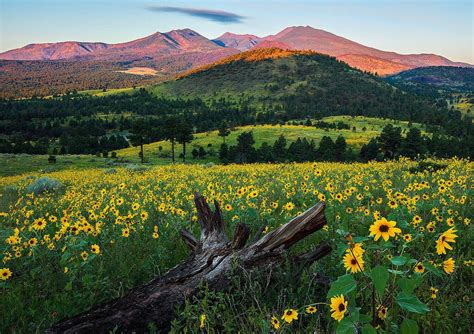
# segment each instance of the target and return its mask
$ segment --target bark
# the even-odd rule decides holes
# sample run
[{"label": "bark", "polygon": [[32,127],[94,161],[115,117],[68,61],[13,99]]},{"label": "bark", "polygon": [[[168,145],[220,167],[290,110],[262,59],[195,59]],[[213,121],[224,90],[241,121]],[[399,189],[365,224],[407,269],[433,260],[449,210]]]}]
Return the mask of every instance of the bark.
[{"label": "bark", "polygon": [[[237,266],[238,270],[248,270],[274,267],[286,259],[286,250],[305,237],[322,228],[326,223],[324,212],[325,204],[320,202],[282,226],[260,237],[263,233],[263,228],[257,232],[257,240],[247,245],[250,234],[249,228],[243,222],[237,225],[233,234],[233,239],[229,241],[225,232],[224,223],[219,205],[215,202],[215,211],[211,210],[204,198],[195,192],[195,204],[197,209],[201,231],[199,240],[186,230],[181,231],[181,236],[191,251],[192,256],[169,271],[163,276],[155,278],[146,285],[133,289],[123,297],[110,301],[84,313],[62,321],[48,329],[46,333],[107,333],[115,329],[119,332],[146,332],[149,324],[153,323],[160,332],[167,332],[170,328],[176,306],[182,303],[197,292],[200,285],[204,282],[210,289],[219,290],[225,289],[229,283],[229,276]],[[307,265],[329,254],[331,249],[327,243],[323,242],[312,250],[289,259],[300,265]]]},{"label": "bark", "polygon": [[186,142],[183,142],[183,162],[185,162],[186,152]]},{"label": "bark", "polygon": [[171,140],[172,154],[172,163],[175,163],[175,141],[173,140]]}]

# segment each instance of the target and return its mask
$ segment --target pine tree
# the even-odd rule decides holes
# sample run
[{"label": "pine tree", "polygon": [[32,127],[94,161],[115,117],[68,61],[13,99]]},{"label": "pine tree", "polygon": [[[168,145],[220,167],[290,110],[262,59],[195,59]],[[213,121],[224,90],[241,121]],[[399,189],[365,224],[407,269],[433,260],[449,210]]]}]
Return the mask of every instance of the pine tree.
[{"label": "pine tree", "polygon": [[186,144],[191,142],[194,139],[193,130],[192,126],[188,123],[183,121],[178,126],[177,130],[176,139],[178,143],[182,144],[183,149],[182,152],[182,156],[183,162],[185,162],[186,152]]},{"label": "pine tree", "polygon": [[222,137],[223,139],[223,143],[225,143],[225,139],[231,132],[226,121],[223,121],[220,125],[218,131],[218,136]]}]

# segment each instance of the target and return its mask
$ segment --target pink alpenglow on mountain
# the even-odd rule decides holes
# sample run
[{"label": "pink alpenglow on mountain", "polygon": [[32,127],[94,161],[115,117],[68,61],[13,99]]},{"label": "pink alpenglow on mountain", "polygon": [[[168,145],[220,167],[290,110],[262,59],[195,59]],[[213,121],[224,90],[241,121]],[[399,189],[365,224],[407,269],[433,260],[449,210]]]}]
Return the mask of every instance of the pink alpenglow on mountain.
[{"label": "pink alpenglow on mountain", "polygon": [[166,62],[171,69],[175,62],[181,65],[173,67],[179,71],[210,63],[230,55],[255,48],[267,48],[276,47],[284,49],[303,50],[309,50],[335,57],[351,66],[380,75],[389,75],[417,67],[434,66],[459,66],[472,67],[472,65],[453,61],[438,55],[430,54],[410,54],[404,55],[393,52],[384,51],[369,47],[320,29],[316,29],[308,26],[289,27],[274,35],[260,37],[250,34],[236,34],[228,32],[213,40],[209,39],[190,29],[173,30],[165,33],[158,32],[146,37],[128,42],[115,44],[97,43],[71,42],[31,44],[21,48],[8,51],[0,54],[0,59],[9,60],[82,60],[121,61],[154,60],[161,64]]}]

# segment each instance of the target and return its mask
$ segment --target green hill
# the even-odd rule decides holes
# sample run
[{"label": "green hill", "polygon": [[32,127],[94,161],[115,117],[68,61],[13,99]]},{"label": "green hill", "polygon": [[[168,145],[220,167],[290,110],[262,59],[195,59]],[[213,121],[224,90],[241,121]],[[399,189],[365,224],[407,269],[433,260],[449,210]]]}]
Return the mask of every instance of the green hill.
[{"label": "green hill", "polygon": [[442,90],[454,92],[461,92],[465,93],[470,92],[474,92],[474,68],[451,67],[440,66],[436,67],[428,67],[418,68],[402,72],[387,78],[387,81],[401,86],[406,88],[418,90],[420,91],[433,89],[436,90]]},{"label": "green hill", "polygon": [[[258,100],[276,100],[280,97],[298,93],[304,90],[311,91],[313,95],[332,93],[342,93],[342,87],[357,83],[374,87],[386,85],[372,76],[365,74],[342,63],[331,57],[310,52],[292,51],[272,48],[248,51],[225,59],[210,65],[188,72],[171,81],[155,86],[151,89],[154,93],[170,96],[206,97],[210,98],[221,97],[239,98],[243,96],[256,98]],[[351,96],[360,93],[360,89],[351,93]]]},{"label": "green hill", "polygon": [[336,115],[357,115],[417,121],[422,122],[431,117],[436,112],[431,103],[411,94],[407,94],[375,76],[355,69],[329,56],[307,52],[293,52],[275,48],[248,51],[186,74],[174,80],[147,88],[157,96],[181,98],[201,98],[215,103],[221,100],[234,102],[238,106],[248,105],[264,112],[263,119],[269,119],[276,113],[283,113],[287,119],[301,118],[306,116],[321,117]]}]

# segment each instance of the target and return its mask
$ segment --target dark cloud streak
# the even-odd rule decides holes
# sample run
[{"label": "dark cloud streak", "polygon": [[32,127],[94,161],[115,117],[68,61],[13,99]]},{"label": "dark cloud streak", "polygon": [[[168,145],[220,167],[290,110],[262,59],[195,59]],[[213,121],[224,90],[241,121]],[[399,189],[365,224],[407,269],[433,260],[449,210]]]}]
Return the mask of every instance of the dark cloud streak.
[{"label": "dark cloud streak", "polygon": [[203,18],[212,21],[222,23],[241,23],[245,17],[232,13],[223,11],[215,10],[204,9],[190,8],[179,7],[163,6],[150,6],[146,8],[151,11],[158,12],[168,12],[179,13],[191,16]]}]

